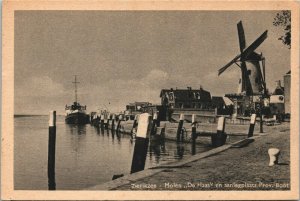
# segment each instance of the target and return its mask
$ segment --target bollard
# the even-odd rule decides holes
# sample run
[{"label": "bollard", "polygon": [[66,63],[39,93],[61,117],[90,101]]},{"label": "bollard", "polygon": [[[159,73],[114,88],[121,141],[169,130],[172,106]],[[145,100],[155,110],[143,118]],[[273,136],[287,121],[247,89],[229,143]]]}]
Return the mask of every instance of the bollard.
[{"label": "bollard", "polygon": [[177,133],[177,142],[181,141],[180,140],[180,136],[182,132],[182,128],[184,119],[184,114],[180,114],[180,119],[178,124]]},{"label": "bollard", "polygon": [[248,133],[248,138],[252,137],[253,135],[255,125],[256,119],[256,114],[255,113],[251,115],[250,125]]},{"label": "bollard", "polygon": [[115,119],[115,114],[112,115],[111,129],[113,132],[115,128],[114,129],[115,125],[114,126]]},{"label": "bollard", "polygon": [[51,190],[56,190],[55,175],[55,157],[56,131],[56,111],[50,111],[49,124],[49,130],[48,149],[48,189]]},{"label": "bollard", "polygon": [[147,153],[149,141],[149,137],[151,130],[151,126],[152,117],[149,113],[144,113],[139,116],[139,125],[137,131],[133,156],[131,168],[131,174],[140,171],[144,170]]},{"label": "bollard", "polygon": [[196,127],[195,114],[192,114],[192,137],[191,135],[192,139],[192,155],[195,155],[196,153],[196,140],[197,136],[196,131]]},{"label": "bollard", "polygon": [[151,136],[154,136],[156,134],[157,122],[157,114],[156,111],[153,115],[153,121],[151,129]]},{"label": "bollard", "polygon": [[217,134],[215,134],[211,136],[212,146],[215,147],[221,146],[225,144],[227,136],[224,132],[225,128],[225,117],[221,116],[220,118],[219,116],[217,130]]},{"label": "bollard", "polygon": [[269,166],[274,166],[272,165],[278,164],[278,159],[280,154],[280,150],[276,148],[270,148],[268,151],[268,152],[270,159]]}]

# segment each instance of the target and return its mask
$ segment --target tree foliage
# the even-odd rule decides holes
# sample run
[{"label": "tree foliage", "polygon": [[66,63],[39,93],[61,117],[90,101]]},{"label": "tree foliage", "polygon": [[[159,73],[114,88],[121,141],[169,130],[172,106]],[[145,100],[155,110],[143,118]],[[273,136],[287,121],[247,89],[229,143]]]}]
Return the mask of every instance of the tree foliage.
[{"label": "tree foliage", "polygon": [[291,46],[291,12],[288,10],[284,10],[286,11],[282,11],[276,14],[276,17],[274,18],[273,25],[276,26],[280,26],[284,28],[284,35],[277,39],[280,40],[281,40],[283,44],[288,46],[289,50]]}]

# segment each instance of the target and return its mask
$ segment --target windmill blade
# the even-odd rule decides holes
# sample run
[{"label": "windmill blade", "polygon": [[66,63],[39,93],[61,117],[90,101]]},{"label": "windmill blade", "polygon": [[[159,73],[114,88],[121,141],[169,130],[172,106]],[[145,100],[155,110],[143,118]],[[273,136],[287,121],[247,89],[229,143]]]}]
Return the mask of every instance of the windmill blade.
[{"label": "windmill blade", "polygon": [[268,33],[267,29],[262,35],[253,42],[250,46],[246,48],[244,52],[243,51],[242,56],[245,60],[261,43],[267,38],[267,31]]},{"label": "windmill blade", "polygon": [[244,30],[243,28],[242,21],[240,21],[237,25],[238,35],[239,39],[240,51],[243,52],[244,48],[245,50],[246,44]]},{"label": "windmill blade", "polygon": [[241,54],[238,55],[232,60],[227,64],[225,66],[218,70],[218,76],[223,73],[226,69],[236,62],[241,56]]}]

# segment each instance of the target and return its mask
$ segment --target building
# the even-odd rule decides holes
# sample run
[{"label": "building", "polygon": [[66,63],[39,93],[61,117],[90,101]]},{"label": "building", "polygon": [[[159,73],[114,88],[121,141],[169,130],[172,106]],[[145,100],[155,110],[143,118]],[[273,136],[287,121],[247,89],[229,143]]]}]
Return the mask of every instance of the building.
[{"label": "building", "polygon": [[177,89],[173,90],[173,88],[169,89],[162,89],[160,94],[161,102],[162,105],[171,109],[208,109],[211,105],[211,96],[210,92],[206,91],[201,86],[200,89],[193,89],[190,87],[186,88],[188,89]]},{"label": "building", "polygon": [[285,102],[284,91],[285,91],[284,87],[281,86],[281,81],[279,80],[278,79],[276,87],[274,91],[270,97],[269,108],[270,106],[270,113],[273,114],[284,114],[285,112],[285,108],[284,106]]},{"label": "building", "polygon": [[160,93],[161,103],[162,107],[162,111],[165,112],[166,120],[178,120],[181,113],[191,117],[192,114],[201,115],[215,115],[215,110],[212,106],[212,101],[210,92],[206,91],[201,87],[198,89],[192,89],[191,87],[187,87],[187,89],[162,89]]},{"label": "building", "polygon": [[128,103],[130,104],[126,105],[126,109],[125,114],[128,115],[134,115],[139,114],[143,112],[145,112],[145,108],[152,105],[151,103],[147,102],[135,102],[133,103]]}]

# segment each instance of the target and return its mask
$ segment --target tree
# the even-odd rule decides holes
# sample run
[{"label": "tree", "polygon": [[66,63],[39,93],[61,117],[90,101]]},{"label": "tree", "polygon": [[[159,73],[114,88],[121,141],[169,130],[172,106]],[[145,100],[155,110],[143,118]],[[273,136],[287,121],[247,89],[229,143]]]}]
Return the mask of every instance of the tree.
[{"label": "tree", "polygon": [[284,28],[284,35],[277,39],[280,40],[281,40],[283,44],[288,46],[289,50],[291,46],[291,12],[288,10],[284,10],[286,11],[282,11],[276,14],[276,17],[274,18],[273,25],[276,26],[280,26]]}]

